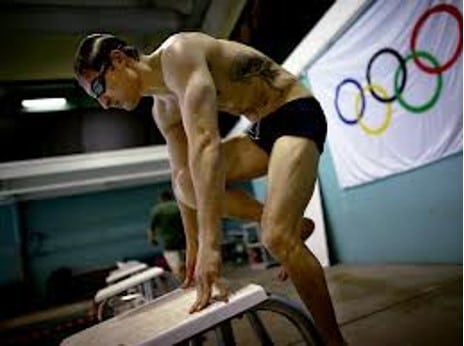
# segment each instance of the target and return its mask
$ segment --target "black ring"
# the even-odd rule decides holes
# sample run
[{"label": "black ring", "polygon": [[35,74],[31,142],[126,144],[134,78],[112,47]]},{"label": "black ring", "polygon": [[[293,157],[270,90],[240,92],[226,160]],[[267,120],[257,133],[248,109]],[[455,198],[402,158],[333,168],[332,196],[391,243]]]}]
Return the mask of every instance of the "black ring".
[{"label": "black ring", "polygon": [[399,62],[401,68],[403,72],[401,82],[399,89],[398,89],[401,94],[405,87],[407,79],[407,72],[405,60],[403,58],[397,51],[391,48],[383,48],[374,54],[370,59],[367,67],[366,74],[366,78],[368,83],[368,87],[370,92],[374,98],[381,102],[387,103],[392,102],[396,100],[398,96],[397,94],[387,98],[383,98],[377,94],[371,86],[372,85],[371,78],[370,73],[371,75],[371,68],[374,61],[378,56],[384,53],[389,53],[393,55]]}]

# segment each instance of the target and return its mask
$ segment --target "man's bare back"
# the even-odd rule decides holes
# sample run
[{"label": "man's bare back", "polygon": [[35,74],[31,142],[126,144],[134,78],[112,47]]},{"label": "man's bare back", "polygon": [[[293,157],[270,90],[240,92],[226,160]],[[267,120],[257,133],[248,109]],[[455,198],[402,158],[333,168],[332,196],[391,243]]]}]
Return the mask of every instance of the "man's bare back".
[{"label": "man's bare back", "polygon": [[[174,44],[182,44],[182,41],[188,41],[189,45],[194,45],[197,50],[203,54],[208,66],[209,71],[214,81],[217,95],[216,101],[218,110],[237,116],[243,115],[253,122],[266,116],[286,103],[295,99],[312,95],[297,79],[268,57],[255,49],[237,42],[213,38],[202,33],[181,33],[170,37],[160,46],[161,53]],[[172,95],[153,95],[155,99],[160,99],[167,103],[179,101]],[[169,64],[169,60],[161,58],[162,66]],[[164,122],[162,118],[158,120]]]}]

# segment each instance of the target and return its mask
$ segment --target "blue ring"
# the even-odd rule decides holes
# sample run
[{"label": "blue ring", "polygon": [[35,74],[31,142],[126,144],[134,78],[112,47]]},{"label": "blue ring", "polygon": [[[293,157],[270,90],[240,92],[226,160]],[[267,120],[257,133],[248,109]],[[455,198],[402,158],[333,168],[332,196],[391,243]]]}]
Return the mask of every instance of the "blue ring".
[{"label": "blue ring", "polygon": [[[362,87],[359,82],[352,78],[346,78],[337,86],[336,91],[335,99],[334,101],[336,110],[341,120],[345,123],[349,125],[354,125],[358,123],[358,122],[362,117],[364,113],[365,107],[365,96]],[[342,114],[339,107],[338,102],[340,90],[343,85],[349,83],[350,83],[355,85],[358,89],[360,91],[362,103],[361,101],[361,107],[360,114],[353,120],[346,119]]]}]

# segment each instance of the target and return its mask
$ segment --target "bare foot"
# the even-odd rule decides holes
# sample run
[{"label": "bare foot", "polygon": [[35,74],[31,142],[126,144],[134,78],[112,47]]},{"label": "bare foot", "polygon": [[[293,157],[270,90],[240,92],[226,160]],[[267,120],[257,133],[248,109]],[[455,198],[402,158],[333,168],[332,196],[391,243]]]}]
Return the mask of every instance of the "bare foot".
[{"label": "bare foot", "polygon": [[[314,231],[315,225],[312,219],[308,218],[303,218],[300,225],[301,229],[301,239],[304,241],[310,237]],[[285,269],[281,266],[281,267],[277,276],[279,281],[286,281],[288,278],[288,274]]]}]

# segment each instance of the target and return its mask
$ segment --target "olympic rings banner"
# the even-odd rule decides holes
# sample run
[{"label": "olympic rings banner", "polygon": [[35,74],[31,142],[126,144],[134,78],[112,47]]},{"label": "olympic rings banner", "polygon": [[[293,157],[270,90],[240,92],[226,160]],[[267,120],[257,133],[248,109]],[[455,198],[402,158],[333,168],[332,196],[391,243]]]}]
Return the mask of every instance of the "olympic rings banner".
[{"label": "olympic rings banner", "polygon": [[455,153],[462,151],[462,46],[463,38],[462,1],[390,0],[386,1],[375,1],[326,53],[302,75],[309,80],[313,92],[320,102],[326,113],[328,124],[328,140],[339,182],[344,189],[419,167]]}]

